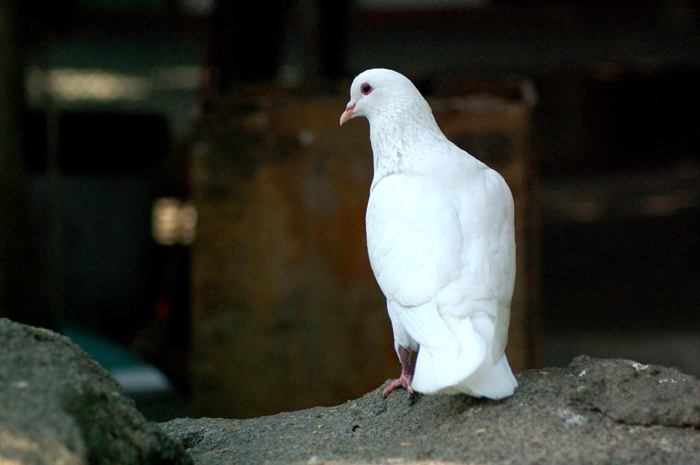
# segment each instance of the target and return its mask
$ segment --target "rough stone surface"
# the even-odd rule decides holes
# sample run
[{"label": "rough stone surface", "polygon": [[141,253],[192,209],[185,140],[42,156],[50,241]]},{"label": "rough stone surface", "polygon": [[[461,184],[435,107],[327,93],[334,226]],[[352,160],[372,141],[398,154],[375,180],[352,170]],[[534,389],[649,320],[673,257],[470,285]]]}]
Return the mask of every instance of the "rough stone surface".
[{"label": "rough stone surface", "polygon": [[700,427],[700,381],[673,368],[642,364],[633,361],[614,359],[594,359],[584,356],[578,356],[570,365],[570,369],[577,377],[577,388],[571,397],[572,401],[584,407],[599,411],[617,421],[632,425],[658,425],[682,427]]},{"label": "rough stone surface", "polygon": [[431,465],[453,463],[484,464],[663,464],[700,463],[700,433],[697,429],[700,381],[669,368],[642,365],[626,360],[592,359],[581,355],[567,368],[548,368],[521,372],[517,375],[520,385],[514,396],[501,402],[458,396],[409,394],[405,391],[396,391],[387,398],[380,396],[383,386],[359,399],[333,407],[323,407],[245,420],[210,419],[178,419],[162,424],[163,429],[180,439],[197,464],[234,464],[238,463],[301,464],[326,463],[330,464],[401,463]]},{"label": "rough stone surface", "polygon": [[192,460],[178,441],[170,437],[156,424],[146,421],[115,379],[70,340],[51,331],[24,325],[0,317],[0,429],[0,464],[92,464],[191,464]]}]

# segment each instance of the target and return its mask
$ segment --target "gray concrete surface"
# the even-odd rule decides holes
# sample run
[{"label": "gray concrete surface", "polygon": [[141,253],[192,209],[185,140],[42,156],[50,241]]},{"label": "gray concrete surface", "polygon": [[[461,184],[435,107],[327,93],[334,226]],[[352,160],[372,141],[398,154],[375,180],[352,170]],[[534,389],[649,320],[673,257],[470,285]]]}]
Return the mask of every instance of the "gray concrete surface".
[{"label": "gray concrete surface", "polygon": [[381,397],[382,386],[359,399],[333,407],[323,407],[245,420],[213,419],[177,419],[162,424],[165,431],[180,439],[196,463],[212,465],[261,463],[270,464],[412,464],[431,465],[460,463],[469,464],[700,464],[700,381],[673,369],[618,359],[596,359],[580,356],[567,368],[548,368],[521,372],[517,375],[520,385],[513,397],[500,402],[457,396],[409,394],[399,389],[386,398]]}]

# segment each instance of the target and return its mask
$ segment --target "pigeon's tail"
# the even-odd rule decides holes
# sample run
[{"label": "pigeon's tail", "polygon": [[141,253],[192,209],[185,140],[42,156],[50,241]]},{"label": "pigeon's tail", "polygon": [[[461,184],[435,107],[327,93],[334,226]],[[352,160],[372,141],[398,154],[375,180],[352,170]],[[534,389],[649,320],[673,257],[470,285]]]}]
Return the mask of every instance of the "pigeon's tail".
[{"label": "pigeon's tail", "polygon": [[[511,396],[518,385],[504,354],[496,364],[483,363],[470,375],[458,382],[452,379],[447,380],[439,376],[441,369],[437,370],[433,369],[440,366],[440,362],[433,357],[423,357],[421,372],[432,371],[435,377],[429,378],[419,375],[414,376],[412,386],[415,391],[426,393],[434,393],[453,394],[462,393],[477,397],[485,397],[498,400]],[[419,360],[416,364],[416,373],[421,365],[421,358],[419,353]]]},{"label": "pigeon's tail", "polygon": [[511,396],[517,386],[517,382],[513,374],[506,357],[505,353],[495,365],[483,364],[476,372],[454,387],[455,391],[461,392],[476,396],[485,397],[497,400]]},{"label": "pigeon's tail", "polygon": [[416,361],[412,387],[415,391],[426,393],[463,393],[475,396],[499,399],[512,395],[517,384],[506,358],[501,352],[495,363],[491,356],[491,346],[493,329],[489,318],[484,314],[462,319],[454,319],[446,321],[438,316],[434,302],[413,308],[400,314],[404,327],[420,346]]}]

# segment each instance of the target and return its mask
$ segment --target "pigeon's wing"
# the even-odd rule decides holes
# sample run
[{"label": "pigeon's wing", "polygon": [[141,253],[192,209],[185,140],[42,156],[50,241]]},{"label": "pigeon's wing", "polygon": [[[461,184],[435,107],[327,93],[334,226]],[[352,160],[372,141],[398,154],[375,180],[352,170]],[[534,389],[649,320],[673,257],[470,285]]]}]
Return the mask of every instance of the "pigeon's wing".
[{"label": "pigeon's wing", "polygon": [[434,299],[442,288],[459,277],[461,270],[462,235],[457,205],[435,192],[422,178],[403,175],[390,175],[376,185],[370,196],[366,215],[368,248],[371,265],[379,285],[387,299],[398,302],[401,306],[408,307],[418,306]]},{"label": "pigeon's wing", "polygon": [[464,259],[469,265],[469,270],[475,279],[487,286],[501,306],[509,307],[511,302],[515,273],[514,208],[512,195],[506,182],[497,172],[484,166],[473,183],[463,185],[464,190],[460,196],[460,220],[467,245],[464,250],[465,255]]},{"label": "pigeon's wing", "polygon": [[[438,298],[442,315],[458,317],[469,310],[462,304],[466,300],[488,300],[506,307],[510,305],[514,276],[515,246],[513,240],[513,203],[507,186],[498,173],[488,169],[478,171],[478,175],[445,188],[424,178],[398,174],[385,177],[371,193],[367,211],[367,237],[370,261],[378,283],[387,298],[405,307],[414,307]],[[495,316],[499,309],[487,309],[488,314]]]},{"label": "pigeon's wing", "polygon": [[460,199],[460,220],[464,241],[462,256],[464,267],[461,279],[453,283],[440,294],[438,301],[443,315],[473,315],[477,310],[488,314],[492,327],[481,326],[484,336],[490,340],[492,359],[494,363],[501,357],[506,345],[511,301],[515,277],[514,209],[512,195],[504,179],[495,171],[485,167],[470,182],[461,184]]}]

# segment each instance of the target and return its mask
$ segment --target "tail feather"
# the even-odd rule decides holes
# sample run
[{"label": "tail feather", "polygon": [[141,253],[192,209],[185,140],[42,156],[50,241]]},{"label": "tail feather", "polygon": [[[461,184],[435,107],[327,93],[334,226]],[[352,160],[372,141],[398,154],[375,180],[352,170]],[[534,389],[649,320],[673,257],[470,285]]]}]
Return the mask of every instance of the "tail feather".
[{"label": "tail feather", "polygon": [[484,364],[470,376],[454,387],[458,391],[481,397],[485,397],[498,400],[512,395],[517,386],[517,382],[510,367],[505,354],[495,365]]},{"label": "tail feather", "polygon": [[475,396],[499,399],[512,395],[517,384],[505,355],[501,353],[495,364],[491,356],[491,343],[493,343],[493,328],[489,329],[490,319],[485,315],[481,318],[473,314],[474,321],[470,318],[445,320],[439,316],[434,302],[422,306],[406,309],[398,313],[398,318],[405,329],[420,346],[415,366],[412,388],[416,391],[428,394],[433,393],[464,393]]}]

